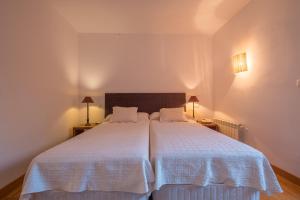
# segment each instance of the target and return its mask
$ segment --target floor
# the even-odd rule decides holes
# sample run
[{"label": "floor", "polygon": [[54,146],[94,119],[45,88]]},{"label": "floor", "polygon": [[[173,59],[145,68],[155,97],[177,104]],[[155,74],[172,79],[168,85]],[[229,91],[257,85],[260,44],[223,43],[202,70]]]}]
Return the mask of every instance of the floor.
[{"label": "floor", "polygon": [[282,188],[284,192],[280,194],[275,195],[270,197],[263,195],[261,195],[261,200],[300,200],[300,186],[296,185],[285,179],[279,176],[277,176]]},{"label": "floor", "polygon": [[[300,187],[296,185],[281,177],[278,177],[279,180],[282,187],[284,191],[283,193],[275,195],[270,197],[263,195],[261,195],[261,200],[300,200]],[[17,188],[13,191],[6,197],[1,200],[17,200],[19,199],[19,195],[21,191],[21,187],[20,187],[18,188]]]}]

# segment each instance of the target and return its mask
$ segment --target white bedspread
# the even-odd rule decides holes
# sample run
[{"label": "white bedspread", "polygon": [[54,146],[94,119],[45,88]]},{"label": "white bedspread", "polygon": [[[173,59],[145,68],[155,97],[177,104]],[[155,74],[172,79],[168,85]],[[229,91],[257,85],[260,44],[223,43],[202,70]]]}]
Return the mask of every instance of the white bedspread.
[{"label": "white bedspread", "polygon": [[155,189],[159,190],[162,185],[169,184],[192,184],[200,186],[205,186],[217,184],[223,184],[236,187],[242,186],[249,187],[265,192],[269,194],[277,192],[283,192],[266,157],[260,152],[249,146],[207,128],[196,123],[184,122],[175,122],[167,123],[154,120],[150,123],[151,157],[151,162],[154,167],[156,180]]},{"label": "white bedspread", "polygon": [[54,190],[70,192],[93,191],[115,191],[128,192],[142,194],[151,192],[151,185],[154,181],[154,177],[149,159],[149,120],[143,120],[136,123],[110,123],[106,122],[47,151],[34,158],[27,172],[23,188],[21,199],[27,199],[28,194],[50,190]]}]

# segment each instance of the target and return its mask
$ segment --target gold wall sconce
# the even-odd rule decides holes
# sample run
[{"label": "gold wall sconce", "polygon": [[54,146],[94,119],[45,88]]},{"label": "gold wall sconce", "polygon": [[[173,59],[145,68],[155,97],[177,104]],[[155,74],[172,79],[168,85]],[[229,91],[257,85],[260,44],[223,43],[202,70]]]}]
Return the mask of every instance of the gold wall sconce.
[{"label": "gold wall sconce", "polygon": [[245,53],[240,53],[242,54],[238,54],[233,56],[233,61],[232,59],[233,64],[234,72],[237,73],[248,71],[247,60],[247,54]]}]

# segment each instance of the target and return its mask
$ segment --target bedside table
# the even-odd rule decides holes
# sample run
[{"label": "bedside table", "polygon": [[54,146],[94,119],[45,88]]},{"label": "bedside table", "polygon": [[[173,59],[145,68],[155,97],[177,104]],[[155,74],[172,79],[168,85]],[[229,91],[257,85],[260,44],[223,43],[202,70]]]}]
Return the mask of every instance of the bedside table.
[{"label": "bedside table", "polygon": [[218,131],[218,125],[217,124],[213,122],[209,123],[201,123],[201,121],[198,121],[199,124],[200,122],[200,124],[209,128],[213,130]]},{"label": "bedside table", "polygon": [[101,123],[95,123],[97,124],[92,124],[89,126],[81,125],[83,126],[77,126],[73,127],[73,137],[78,135],[84,132],[85,131],[90,129],[93,128],[99,124]]}]

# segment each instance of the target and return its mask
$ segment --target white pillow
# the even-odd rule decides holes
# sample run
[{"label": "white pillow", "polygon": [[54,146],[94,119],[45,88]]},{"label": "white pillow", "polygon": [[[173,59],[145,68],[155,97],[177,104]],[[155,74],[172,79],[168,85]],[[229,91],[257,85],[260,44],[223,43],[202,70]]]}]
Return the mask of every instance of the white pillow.
[{"label": "white pillow", "polygon": [[[137,115],[137,121],[148,120],[149,120],[149,114],[144,112],[138,112]],[[110,122],[111,120],[112,114],[111,114],[107,115],[107,116],[104,120],[104,122]],[[159,120],[159,115],[158,118]]]},{"label": "white pillow", "polygon": [[111,119],[112,114],[110,114],[106,116],[104,120],[104,122],[109,122]]},{"label": "white pillow", "polygon": [[152,120],[159,120],[160,118],[160,113],[158,112],[154,112],[152,113],[151,113],[149,117],[151,121]]},{"label": "white pillow", "polygon": [[143,120],[149,120],[149,114],[144,112],[138,112],[138,121],[143,121],[141,120],[145,121]]},{"label": "white pillow", "polygon": [[117,107],[113,107],[113,113],[110,119],[110,122],[137,122],[138,118],[138,116],[137,112],[138,108],[136,107],[119,107],[115,106]]},{"label": "white pillow", "polygon": [[164,108],[160,109],[160,121],[163,122],[184,122],[188,121],[186,117],[185,118],[184,109],[185,108],[181,107],[179,108]]},{"label": "white pillow", "polygon": [[[160,120],[160,112],[154,112],[150,114],[149,119],[152,120]],[[193,117],[188,115],[188,113],[186,112],[184,112],[184,116],[185,116],[187,120],[191,120],[189,119],[193,120]]]}]

